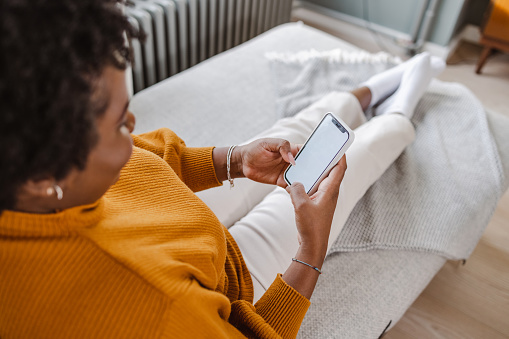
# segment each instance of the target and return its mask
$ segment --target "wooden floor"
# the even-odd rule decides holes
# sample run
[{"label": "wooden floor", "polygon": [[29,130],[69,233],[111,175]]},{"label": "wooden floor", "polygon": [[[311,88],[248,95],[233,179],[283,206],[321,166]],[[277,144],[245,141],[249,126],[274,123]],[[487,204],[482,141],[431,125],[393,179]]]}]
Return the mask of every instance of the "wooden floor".
[{"label": "wooden floor", "polygon": [[454,262],[448,262],[436,276],[403,317],[389,333],[383,339],[418,338],[487,338],[492,339],[509,338],[509,196],[507,192],[502,199],[492,220],[472,255],[464,265]]},{"label": "wooden floor", "polygon": [[475,250],[465,265],[449,261],[435,277],[421,295],[392,330],[383,339],[418,338],[509,338],[509,195],[507,192],[502,199],[492,220]]},{"label": "wooden floor", "polygon": [[[385,335],[384,339],[468,338],[477,339],[488,339],[509,338],[509,191],[502,198],[493,217],[477,247],[464,266],[457,262],[447,262],[398,323]],[[474,70],[481,48],[463,43],[456,53],[450,58],[447,69],[439,78],[443,80],[463,83],[473,91],[487,108],[509,116],[509,55],[498,55],[487,62],[482,75],[475,75]],[[318,23],[308,20],[306,16],[300,13],[293,18],[326,31],[372,52],[379,50],[374,41],[363,40],[359,45],[359,35],[350,31],[339,32],[323,26],[323,22]]]}]

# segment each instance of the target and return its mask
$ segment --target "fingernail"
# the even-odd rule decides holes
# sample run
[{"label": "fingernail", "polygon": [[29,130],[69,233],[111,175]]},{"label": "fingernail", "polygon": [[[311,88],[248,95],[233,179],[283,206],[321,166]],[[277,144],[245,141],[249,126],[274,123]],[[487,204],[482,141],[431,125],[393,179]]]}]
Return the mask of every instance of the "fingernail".
[{"label": "fingernail", "polygon": [[296,165],[295,160],[292,154],[292,153],[289,152],[288,155],[289,159],[291,164],[295,166]]}]

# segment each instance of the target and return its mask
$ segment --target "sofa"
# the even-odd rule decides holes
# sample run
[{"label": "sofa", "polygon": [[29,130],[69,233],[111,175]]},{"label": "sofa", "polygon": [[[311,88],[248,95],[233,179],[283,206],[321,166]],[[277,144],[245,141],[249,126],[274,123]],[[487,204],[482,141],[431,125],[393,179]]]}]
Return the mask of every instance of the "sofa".
[{"label": "sofa", "polygon": [[[354,52],[357,48],[339,39],[300,23],[289,23],[277,27],[243,44],[209,59],[187,70],[136,94],[131,101],[130,108],[137,118],[136,134],[162,127],[173,129],[190,146],[225,146],[242,143],[271,126],[277,119],[274,86],[264,53],[274,51],[295,52],[312,48],[321,51],[339,48]],[[381,250],[336,253],[327,257],[323,268],[324,272],[335,272],[333,278],[320,279],[312,299],[312,304],[299,332],[299,337],[306,338],[332,337],[337,338],[377,338],[394,326],[447,260],[439,254],[417,251]],[[503,146],[509,144],[509,119],[499,114],[487,112],[488,123],[499,151],[505,175],[509,177],[509,148]],[[243,211],[219,217],[224,224],[230,224],[242,216]]]}]

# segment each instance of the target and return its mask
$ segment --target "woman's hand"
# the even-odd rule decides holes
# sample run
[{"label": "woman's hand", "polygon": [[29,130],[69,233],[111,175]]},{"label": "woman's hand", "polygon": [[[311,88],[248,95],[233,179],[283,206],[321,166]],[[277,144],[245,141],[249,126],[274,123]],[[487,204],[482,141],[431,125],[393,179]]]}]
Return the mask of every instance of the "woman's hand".
[{"label": "woman's hand", "polygon": [[[320,184],[317,192],[310,197],[306,193],[302,184],[298,183],[294,183],[286,189],[290,193],[295,210],[296,222],[299,234],[299,240],[300,246],[295,258],[318,268],[322,267],[325,258],[332,221],[338,198],[340,185],[343,179],[347,167],[345,155],[333,169],[332,169],[328,176]],[[298,262],[292,262],[282,277],[286,282],[309,300],[314,290],[319,274],[311,268]]]},{"label": "woman's hand", "polygon": [[299,234],[299,240],[301,247],[301,251],[306,252],[306,256],[314,256],[308,260],[313,260],[317,267],[321,267],[326,254],[331,225],[338,198],[340,185],[344,177],[347,168],[346,157],[344,155],[337,165],[333,168],[329,174],[320,184],[316,193],[311,196],[307,195],[301,183],[294,183],[290,186],[286,188],[290,195],[295,209],[296,223]]},{"label": "woman's hand", "polygon": [[238,146],[234,151],[233,156],[236,160],[236,163],[240,165],[238,170],[246,177],[255,181],[268,184],[274,184],[285,188],[287,185],[283,177],[284,172],[290,163],[295,164],[294,157],[300,148],[300,145],[291,145],[287,140],[272,138],[262,138],[254,141],[246,145]]}]

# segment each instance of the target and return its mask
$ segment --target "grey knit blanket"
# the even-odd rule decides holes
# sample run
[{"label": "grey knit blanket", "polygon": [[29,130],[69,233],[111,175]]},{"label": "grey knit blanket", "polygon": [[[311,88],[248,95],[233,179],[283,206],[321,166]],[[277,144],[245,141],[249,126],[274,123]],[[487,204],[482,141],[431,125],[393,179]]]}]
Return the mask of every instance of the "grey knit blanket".
[{"label": "grey knit blanket", "polygon": [[[503,172],[497,149],[488,127],[485,113],[481,104],[471,92],[462,85],[433,80],[417,107],[412,120],[416,127],[416,139],[388,169],[357,204],[338,238],[331,248],[331,252],[359,251],[377,249],[420,250],[439,254],[453,260],[464,259],[471,254],[493,214],[498,201],[509,183]],[[278,53],[268,53],[277,93],[277,107],[279,116],[284,117],[293,115],[331,91],[348,91],[373,75],[397,64],[400,60],[383,53],[373,55],[365,52],[347,52],[336,50],[328,52],[304,51],[293,55]]]}]

